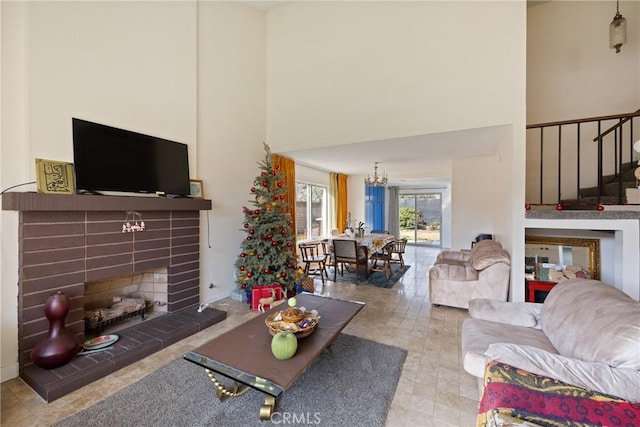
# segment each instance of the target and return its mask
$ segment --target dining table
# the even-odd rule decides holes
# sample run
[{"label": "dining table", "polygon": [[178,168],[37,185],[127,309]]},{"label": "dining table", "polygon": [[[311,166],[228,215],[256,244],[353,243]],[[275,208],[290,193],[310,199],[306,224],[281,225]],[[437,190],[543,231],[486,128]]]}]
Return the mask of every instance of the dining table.
[{"label": "dining table", "polygon": [[345,234],[345,235],[332,236],[329,240],[330,251],[332,251],[332,239],[351,240],[355,240],[359,246],[366,248],[369,258],[372,254],[377,252],[389,243],[394,241],[395,239],[394,235],[388,234],[365,234],[362,236],[349,236]]}]

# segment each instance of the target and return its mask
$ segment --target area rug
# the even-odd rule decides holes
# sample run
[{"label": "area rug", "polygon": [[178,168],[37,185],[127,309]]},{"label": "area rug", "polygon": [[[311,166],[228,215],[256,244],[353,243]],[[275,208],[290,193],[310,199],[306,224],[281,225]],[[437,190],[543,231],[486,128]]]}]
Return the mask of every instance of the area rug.
[{"label": "area rug", "polygon": [[215,397],[215,388],[202,367],[181,358],[173,361],[144,378],[91,407],[69,417],[54,425],[58,427],[93,426],[218,426],[231,427],[262,426],[277,424],[302,425],[368,427],[385,425],[386,418],[407,354],[406,350],[345,334],[341,334],[331,348],[324,351],[302,376],[279,398],[271,421],[259,421],[259,410],[264,401],[264,393],[253,390],[241,397],[231,398],[221,402]]},{"label": "area rug", "polygon": [[[408,271],[411,266],[405,264],[404,266],[396,265],[392,265],[392,277],[388,280],[383,272],[375,271],[370,274],[368,279],[365,278],[365,273],[361,270],[358,279],[358,284],[363,284],[386,288],[392,288],[402,276]],[[336,276],[336,282],[341,282],[356,283],[356,273],[355,268],[347,270],[347,269],[344,270],[344,276],[341,276],[339,270]],[[333,269],[332,267],[328,273],[329,280],[333,280]]]}]

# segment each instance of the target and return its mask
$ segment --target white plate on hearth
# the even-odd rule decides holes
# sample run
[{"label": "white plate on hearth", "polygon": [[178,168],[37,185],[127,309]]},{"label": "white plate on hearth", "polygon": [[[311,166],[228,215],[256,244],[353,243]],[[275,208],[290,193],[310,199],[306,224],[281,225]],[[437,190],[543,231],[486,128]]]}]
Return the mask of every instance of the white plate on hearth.
[{"label": "white plate on hearth", "polygon": [[94,350],[110,346],[116,342],[120,336],[111,334],[112,335],[105,335],[96,337],[91,339],[84,342],[82,346],[85,350]]}]

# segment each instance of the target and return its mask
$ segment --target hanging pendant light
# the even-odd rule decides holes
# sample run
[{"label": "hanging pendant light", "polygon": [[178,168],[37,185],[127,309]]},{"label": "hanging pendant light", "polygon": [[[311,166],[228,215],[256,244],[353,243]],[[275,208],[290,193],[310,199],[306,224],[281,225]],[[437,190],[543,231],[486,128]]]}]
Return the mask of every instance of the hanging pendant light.
[{"label": "hanging pendant light", "polygon": [[385,173],[378,175],[378,162],[375,162],[374,167],[374,171],[373,178],[371,175],[367,175],[367,176],[364,180],[365,185],[370,186],[380,187],[384,187],[387,183],[388,179]]},{"label": "hanging pendant light", "polygon": [[616,0],[616,13],[612,21],[609,26],[609,36],[610,48],[616,50],[616,53],[619,53],[622,45],[626,43],[626,19],[620,14],[619,9],[619,0]]}]

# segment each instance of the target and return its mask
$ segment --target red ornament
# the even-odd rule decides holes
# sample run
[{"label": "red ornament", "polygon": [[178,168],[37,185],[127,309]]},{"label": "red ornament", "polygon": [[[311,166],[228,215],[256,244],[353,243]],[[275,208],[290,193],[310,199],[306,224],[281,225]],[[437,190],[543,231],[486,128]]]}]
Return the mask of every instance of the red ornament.
[{"label": "red ornament", "polygon": [[271,170],[271,174],[274,175],[278,174],[277,173],[276,170]]},{"label": "red ornament", "polygon": [[254,214],[257,215],[260,213],[260,210],[256,209],[255,211],[254,209]]},{"label": "red ornament", "polygon": [[282,187],[284,185],[283,182],[282,183],[281,181],[277,183],[278,188],[279,187]]},{"label": "red ornament", "polygon": [[241,288],[245,289],[247,286],[247,285],[243,283],[241,286]]},{"label": "red ornament", "polygon": [[247,241],[251,241],[252,239],[252,237],[251,236],[247,236],[246,239]]},{"label": "red ornament", "polygon": [[266,172],[262,171],[264,172],[261,172],[261,176],[264,176],[262,177],[266,176]]},{"label": "red ornament", "polygon": [[245,253],[241,253],[240,256],[241,257],[243,258],[247,256],[246,255]]},{"label": "red ornament", "polygon": [[248,223],[244,223],[244,228],[248,228],[249,226],[249,224]]},{"label": "red ornament", "polygon": [[265,181],[262,183],[263,187],[267,187],[268,185],[269,184]]},{"label": "red ornament", "polygon": [[247,272],[247,277],[252,277],[252,273],[251,272]]},{"label": "red ornament", "polygon": [[285,199],[285,196],[284,195],[280,195],[279,198],[281,201]]},{"label": "red ornament", "polygon": [[556,210],[561,211],[559,210],[563,210],[563,206],[561,204],[557,204],[556,206]]},{"label": "red ornament", "polygon": [[598,204],[596,209],[599,211],[604,211],[605,209],[604,205],[600,204]]},{"label": "red ornament", "polygon": [[281,272],[281,276],[284,277],[288,276],[287,275],[287,273],[288,272],[285,271]]},{"label": "red ornament", "polygon": [[287,225],[291,226],[292,224],[293,223],[289,220],[287,220]]},{"label": "red ornament", "polygon": [[257,257],[258,259],[262,259],[263,257],[263,255],[262,254],[258,254]]},{"label": "red ornament", "polygon": [[255,231],[254,229],[251,229],[247,232],[250,232],[248,233],[252,235],[256,232]]},{"label": "red ornament", "polygon": [[269,269],[267,268],[265,268],[264,271],[265,274],[269,274]]},{"label": "red ornament", "polygon": [[287,246],[290,247],[292,247],[292,243],[291,242],[287,242]]},{"label": "red ornament", "polygon": [[287,230],[286,229],[282,229],[281,232],[282,235],[286,235],[287,234]]},{"label": "red ornament", "polygon": [[251,187],[250,191],[253,193],[255,193],[256,190],[255,187]]},{"label": "red ornament", "polygon": [[274,240],[272,242],[272,246],[277,246],[278,242]]},{"label": "red ornament", "polygon": [[293,264],[290,263],[286,266],[288,266],[288,268],[293,268]]},{"label": "red ornament", "polygon": [[240,266],[240,271],[245,271],[245,267],[244,266]]},{"label": "red ornament", "polygon": [[268,239],[272,239],[273,235],[272,233],[268,233],[267,236]]},{"label": "red ornament", "polygon": [[280,169],[280,165],[276,163],[275,165],[274,165],[276,170],[279,170]]}]

